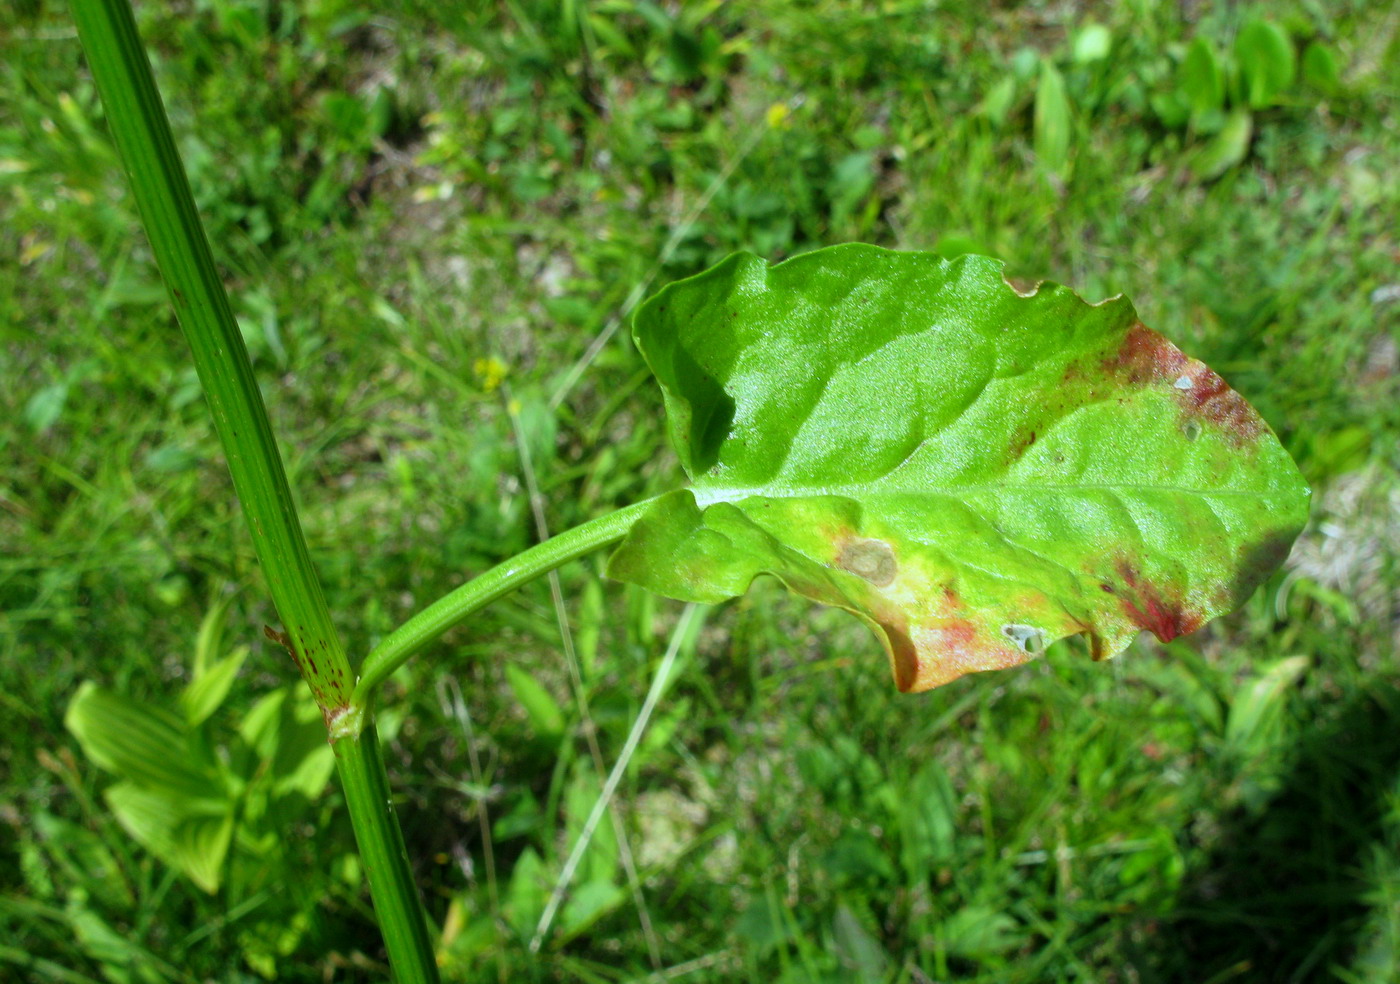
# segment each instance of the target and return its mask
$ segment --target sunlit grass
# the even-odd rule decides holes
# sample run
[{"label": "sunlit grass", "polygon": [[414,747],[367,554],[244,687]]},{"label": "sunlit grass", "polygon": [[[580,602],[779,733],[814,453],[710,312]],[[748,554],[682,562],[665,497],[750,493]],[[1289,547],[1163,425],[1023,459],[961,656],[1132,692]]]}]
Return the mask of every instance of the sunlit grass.
[{"label": "sunlit grass", "polygon": [[[1144,101],[1195,33],[1227,38],[1239,20],[1224,8],[1188,25],[1171,5],[1101,12],[1116,45],[1108,64],[1080,72],[1069,57],[1080,10],[766,5],[683,16],[673,32],[643,4],[593,8],[524,3],[467,16],[422,4],[373,18],[322,3],[291,12],[223,0],[193,12],[142,5],[163,86],[263,387],[339,627],[357,655],[424,602],[534,541],[535,529],[500,376],[516,400],[552,531],[674,484],[678,470],[662,446],[660,401],[623,331],[607,342],[556,409],[550,399],[673,239],[657,283],[695,271],[736,247],[779,256],[850,237],[911,248],[974,246],[1006,258],[1011,275],[1071,282],[1092,298],[1127,292],[1146,321],[1216,366],[1274,425],[1319,492],[1319,523],[1299,550],[1311,562],[1270,582],[1241,613],[1166,648],[1144,641],[1115,665],[1095,665],[1068,645],[1023,671],[980,676],[914,699],[893,694],[880,651],[859,624],[765,588],[709,615],[618,791],[663,967],[689,970],[684,980],[1393,980],[1396,964],[1395,618],[1394,476],[1400,424],[1396,353],[1396,167],[1395,23],[1381,3],[1330,8],[1331,25],[1296,4],[1268,15],[1334,39],[1349,91],[1328,99],[1307,91],[1259,115],[1250,159],[1205,186],[1183,164],[1192,135],[1160,125]],[[228,643],[254,647],[216,731],[296,671],[260,634],[272,618],[193,376],[167,343],[174,330],[64,18],[56,6],[8,27],[0,76],[0,366],[0,821],[0,935],[10,947],[93,980],[118,978],[251,980],[246,934],[268,933],[269,897],[206,896],[134,847],[102,808],[101,777],[62,729],[64,706],[85,678],[140,699],[174,701],[210,603],[236,587]],[[548,584],[540,583],[484,613],[390,683],[405,700],[389,759],[431,915],[450,932],[444,968],[453,980],[643,979],[654,967],[631,893],[568,939],[525,948],[597,782],[571,693]],[[681,607],[601,580],[596,562],[559,572],[603,759],[621,749]],[[285,875],[321,888],[280,974],[286,980],[379,979],[359,873],[346,858],[318,863],[294,830]],[[1021,48],[1057,56],[1076,107],[1069,173],[1046,176],[1032,156],[1032,82]],[[507,661],[526,669],[564,709],[564,735],[541,734],[505,677]],[[1258,676],[1297,656],[1303,670],[1256,715],[1245,714]],[[317,804],[328,856],[349,853],[349,830],[330,791]],[[1002,119],[976,110],[1008,78],[1014,93]],[[626,882],[606,851],[587,860],[598,881]],[[478,811],[492,827],[493,905]],[[450,700],[453,682],[464,693],[472,739]],[[39,963],[19,977],[62,979]],[[0,950],[0,979],[18,957]]]}]

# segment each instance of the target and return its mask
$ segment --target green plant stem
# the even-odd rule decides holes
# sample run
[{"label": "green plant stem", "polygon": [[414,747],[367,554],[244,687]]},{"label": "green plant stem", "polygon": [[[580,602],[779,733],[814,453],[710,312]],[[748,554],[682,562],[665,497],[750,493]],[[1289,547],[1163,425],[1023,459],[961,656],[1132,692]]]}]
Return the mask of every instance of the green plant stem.
[{"label": "green plant stem", "polygon": [[385,941],[395,940],[398,952],[390,946],[390,961],[398,984],[434,984],[438,979],[435,958],[413,880],[404,840],[393,808],[376,729],[369,715],[360,734],[336,741],[332,746],[361,856],[371,884],[377,918]]},{"label": "green plant stem", "polygon": [[352,714],[368,709],[378,686],[411,656],[486,605],[567,562],[622,538],[654,499],[647,499],[594,519],[550,538],[483,573],[427,607],[384,638],[365,658],[350,704]]},{"label": "green plant stem", "polygon": [[261,394],[195,205],[135,23],[128,0],[72,0],[73,13],[90,68],[107,113],[108,122],[127,173],[151,246],[194,360],[267,583],[294,655],[323,712],[331,719],[346,706],[352,680],[349,662],[338,638],[310,558]]},{"label": "green plant stem", "polygon": [[358,844],[366,861],[371,889],[393,971],[401,984],[430,984],[439,978],[391,801],[371,718],[346,717],[351,678],[348,659],[337,635],[307,548],[272,430],[248,357],[194,203],[128,0],[72,0],[75,22],[159,267],[193,357],[273,601],[286,629],[285,641],[338,741],[337,761]]}]

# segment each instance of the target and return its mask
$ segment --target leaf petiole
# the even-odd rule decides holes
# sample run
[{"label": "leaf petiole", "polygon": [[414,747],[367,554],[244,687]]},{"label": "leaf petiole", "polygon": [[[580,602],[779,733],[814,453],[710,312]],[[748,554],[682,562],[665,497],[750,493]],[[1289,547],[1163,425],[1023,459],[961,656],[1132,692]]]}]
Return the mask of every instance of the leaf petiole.
[{"label": "leaf petiole", "polygon": [[411,656],[486,605],[567,562],[621,539],[654,500],[644,500],[594,519],[552,537],[488,570],[425,608],[385,637],[365,658],[349,704],[346,725],[353,728],[362,711],[369,706],[377,688]]}]

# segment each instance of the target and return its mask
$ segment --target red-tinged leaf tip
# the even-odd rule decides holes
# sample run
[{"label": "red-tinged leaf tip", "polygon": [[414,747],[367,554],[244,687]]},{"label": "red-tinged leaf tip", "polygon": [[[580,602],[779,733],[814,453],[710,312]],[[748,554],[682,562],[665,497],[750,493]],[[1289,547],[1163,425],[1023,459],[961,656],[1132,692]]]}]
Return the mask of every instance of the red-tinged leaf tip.
[{"label": "red-tinged leaf tip", "polygon": [[1011,641],[989,636],[986,625],[968,618],[955,618],[942,623],[927,626],[915,634],[915,662],[912,670],[902,674],[896,667],[896,683],[899,690],[906,693],[922,692],[951,682],[969,673],[1010,668],[1034,659],[1034,652],[1023,649]]},{"label": "red-tinged leaf tip", "polygon": [[1199,434],[1200,421],[1209,421],[1237,448],[1255,443],[1268,428],[1251,406],[1216,373],[1204,364],[1187,356],[1168,340],[1138,321],[1129,328],[1117,349],[1103,361],[1103,370],[1135,386],[1156,385],[1169,388],[1181,409],[1183,433],[1192,440]]}]

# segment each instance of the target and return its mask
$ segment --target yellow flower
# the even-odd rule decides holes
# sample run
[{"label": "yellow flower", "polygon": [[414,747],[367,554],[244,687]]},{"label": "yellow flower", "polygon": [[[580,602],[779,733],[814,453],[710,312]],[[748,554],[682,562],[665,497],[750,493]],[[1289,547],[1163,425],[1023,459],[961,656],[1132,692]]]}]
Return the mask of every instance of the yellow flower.
[{"label": "yellow flower", "polygon": [[483,390],[488,393],[495,391],[505,379],[508,374],[508,367],[503,361],[495,357],[476,358],[473,364],[473,370]]}]

